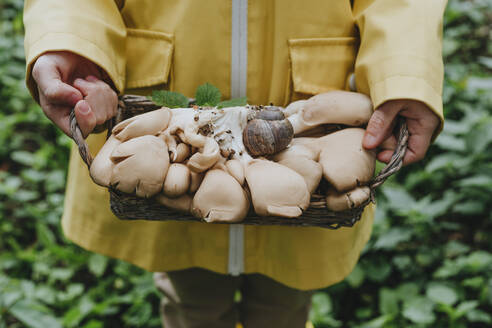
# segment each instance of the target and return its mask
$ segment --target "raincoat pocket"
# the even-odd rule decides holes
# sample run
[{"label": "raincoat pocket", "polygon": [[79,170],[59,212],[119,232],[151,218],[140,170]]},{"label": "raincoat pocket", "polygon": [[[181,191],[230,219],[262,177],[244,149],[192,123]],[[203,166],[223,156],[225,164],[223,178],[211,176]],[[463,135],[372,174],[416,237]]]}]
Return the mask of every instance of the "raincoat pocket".
[{"label": "raincoat pocket", "polygon": [[174,47],[174,36],[171,34],[155,31],[128,28],[127,33],[126,56],[127,60],[126,67],[126,89],[133,89],[154,86],[161,84],[169,84],[170,81],[172,58]]},{"label": "raincoat pocket", "polygon": [[315,38],[289,39],[288,43],[290,64],[289,85],[287,88],[286,103],[300,99],[304,99],[316,94],[333,90],[347,89],[347,79],[354,70],[354,65],[358,43],[358,39],[353,37],[337,37],[335,38]]}]

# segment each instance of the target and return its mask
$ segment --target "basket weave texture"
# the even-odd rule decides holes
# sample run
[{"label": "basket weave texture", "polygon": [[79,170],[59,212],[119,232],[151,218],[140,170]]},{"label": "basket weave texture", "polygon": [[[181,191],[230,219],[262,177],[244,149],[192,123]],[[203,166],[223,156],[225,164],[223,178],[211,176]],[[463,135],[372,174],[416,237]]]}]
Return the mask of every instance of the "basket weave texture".
[{"label": "basket weave texture", "polygon": [[[241,222],[226,224],[269,225],[321,227],[331,229],[337,229],[341,227],[351,227],[360,219],[365,206],[374,201],[375,189],[380,185],[390,176],[399,170],[402,166],[403,158],[406,152],[409,133],[404,119],[400,118],[397,123],[397,147],[390,161],[368,184],[370,191],[370,198],[360,206],[348,210],[335,212],[327,209],[324,195],[317,191],[312,195],[309,208],[305,210],[301,216],[296,218],[273,217],[260,217],[251,210],[247,217]],[[154,198],[141,198],[109,187],[111,211],[119,218],[123,220],[180,221],[204,221],[189,214],[185,214],[166,207],[157,202]],[[112,121],[108,122],[108,137],[113,126],[128,118],[161,108],[144,96],[125,95],[120,96],[117,115]],[[72,110],[70,121],[72,137],[77,145],[82,158],[89,168],[92,162],[92,158],[88,146],[83,137]]]}]

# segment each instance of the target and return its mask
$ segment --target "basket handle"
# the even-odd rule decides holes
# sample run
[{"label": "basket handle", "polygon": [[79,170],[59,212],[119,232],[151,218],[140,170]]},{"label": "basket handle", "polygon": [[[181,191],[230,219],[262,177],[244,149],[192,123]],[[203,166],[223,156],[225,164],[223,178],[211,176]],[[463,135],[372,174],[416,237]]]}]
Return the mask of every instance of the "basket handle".
[{"label": "basket handle", "polygon": [[93,159],[90,153],[88,145],[83,136],[75,116],[75,112],[72,108],[69,119],[70,121],[70,129],[72,138],[78,147],[79,153],[82,159],[85,163],[89,170],[92,163]]},{"label": "basket handle", "polygon": [[369,183],[369,187],[373,190],[380,185],[390,176],[397,172],[401,168],[403,164],[403,160],[407,149],[408,143],[409,133],[406,121],[403,117],[397,117],[396,127],[398,130],[397,139],[397,146],[390,160],[381,170],[376,177],[373,178]]}]

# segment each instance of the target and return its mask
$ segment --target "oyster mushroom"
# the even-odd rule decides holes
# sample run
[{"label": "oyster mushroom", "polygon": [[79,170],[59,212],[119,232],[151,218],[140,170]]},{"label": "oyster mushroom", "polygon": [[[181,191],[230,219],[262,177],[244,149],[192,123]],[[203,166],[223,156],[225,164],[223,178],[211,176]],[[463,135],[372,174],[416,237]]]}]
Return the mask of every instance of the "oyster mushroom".
[{"label": "oyster mushroom", "polygon": [[185,165],[180,163],[172,163],[169,167],[164,183],[163,188],[163,194],[171,198],[180,196],[187,192],[189,188],[190,184],[190,172],[189,168]]},{"label": "oyster mushroom", "polygon": [[293,170],[280,164],[270,161],[262,159],[255,159],[246,167],[245,176],[251,194],[252,202],[256,213],[261,216],[266,216],[299,217],[308,206],[310,201],[310,195],[306,184],[303,177]]},{"label": "oyster mushroom", "polygon": [[218,161],[221,156],[220,153],[220,149],[216,141],[212,138],[197,134],[192,137],[189,137],[188,140],[190,144],[200,149],[200,151],[192,155],[188,161],[187,164],[190,169],[195,172],[203,172],[211,167]]},{"label": "oyster mushroom", "polygon": [[362,187],[358,187],[352,190],[345,192],[340,193],[333,189],[330,189],[327,194],[326,199],[327,208],[333,211],[341,211],[361,206],[364,202],[368,200],[370,196],[370,191],[369,187],[366,186]]},{"label": "oyster mushroom", "polygon": [[169,208],[182,212],[189,213],[191,209],[191,206],[193,198],[192,196],[188,194],[184,194],[176,198],[171,198],[166,196],[162,194],[158,194],[155,199],[161,204]]},{"label": "oyster mushroom", "polygon": [[185,161],[190,155],[191,151],[189,146],[187,144],[183,143],[179,143],[176,147],[175,156],[173,156],[172,161],[172,162],[181,163]]},{"label": "oyster mushroom", "polygon": [[373,112],[372,102],[366,95],[359,93],[344,91],[331,91],[326,93],[320,94],[312,97],[304,103],[293,106],[297,111],[289,109],[289,113],[294,113],[287,117],[292,125],[296,135],[302,132],[313,128],[322,124],[343,124],[351,126],[360,126],[366,124],[369,120]]},{"label": "oyster mushroom", "polygon": [[194,172],[190,170],[190,184],[188,192],[192,194],[196,192],[198,189],[204,177],[204,173],[200,173]]},{"label": "oyster mushroom", "polygon": [[90,170],[90,175],[94,182],[100,186],[109,187],[112,173],[114,165],[110,158],[112,151],[113,153],[114,148],[122,143],[112,135],[111,135],[100,150],[94,159],[91,165]]},{"label": "oyster mushroom", "polygon": [[284,150],[272,156],[272,160],[278,162],[287,158],[292,158],[303,157],[311,159],[316,161],[318,159],[319,153],[318,151],[309,148],[301,143],[298,143],[298,138],[294,138],[290,146]]},{"label": "oyster mushroom", "polygon": [[245,218],[249,209],[249,200],[246,193],[236,179],[224,171],[217,169],[208,170],[202,182],[193,199],[191,213],[195,216],[203,219],[208,222],[239,222]]},{"label": "oyster mushroom", "polygon": [[294,144],[271,158],[276,162],[292,169],[298,173],[304,178],[310,194],[312,194],[319,184],[322,176],[322,167],[317,161],[318,157],[318,153],[301,144]]},{"label": "oyster mushroom", "polygon": [[161,139],[157,137],[148,135],[131,139],[115,147],[111,155],[111,160],[115,163],[111,177],[110,185],[121,191],[128,193],[136,193],[137,196],[144,197],[150,197],[161,191],[169,166],[169,157],[166,143]]},{"label": "oyster mushroom", "polygon": [[244,166],[239,160],[233,159],[228,161],[224,164],[229,174],[235,178],[239,183],[241,185],[245,184],[244,183],[245,178],[244,173]]},{"label": "oyster mushroom", "polygon": [[146,135],[156,135],[165,130],[166,129],[171,118],[171,111],[167,108],[163,107],[163,108],[138,115],[123,121],[118,124],[113,128],[112,132],[118,140],[123,141]]},{"label": "oyster mushroom", "polygon": [[290,157],[279,161],[278,163],[291,169],[295,171],[303,177],[309,192],[311,194],[315,191],[319,184],[321,180],[322,176],[322,169],[321,165],[317,162],[309,158],[305,157]]},{"label": "oyster mushroom", "polygon": [[372,178],[375,168],[375,152],[366,150],[362,146],[362,141],[365,130],[360,128],[347,128],[318,139],[311,143],[311,147],[318,148],[320,152],[319,161],[323,169],[323,177],[334,186],[339,192],[353,189],[366,183]]}]

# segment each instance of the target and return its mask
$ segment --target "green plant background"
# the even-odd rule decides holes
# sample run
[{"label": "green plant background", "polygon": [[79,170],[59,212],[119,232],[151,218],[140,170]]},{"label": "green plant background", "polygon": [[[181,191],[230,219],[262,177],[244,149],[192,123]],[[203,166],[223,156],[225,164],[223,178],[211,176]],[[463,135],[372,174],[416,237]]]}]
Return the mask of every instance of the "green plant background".
[{"label": "green plant background", "polygon": [[[427,160],[403,169],[379,190],[378,207],[373,236],[354,271],[345,281],[314,294],[310,317],[316,327],[492,327],[492,24],[492,2],[488,0],[451,0],[446,11],[444,49],[446,68],[444,99],[447,121],[443,132],[429,151]],[[60,230],[59,221],[61,214],[70,140],[54,128],[31,99],[24,85],[22,0],[0,0],[0,328],[29,327],[39,328],[76,327],[90,328],[105,327],[160,327],[158,312],[159,296],[154,288],[150,274],[128,264],[84,251],[65,239]]]}]

